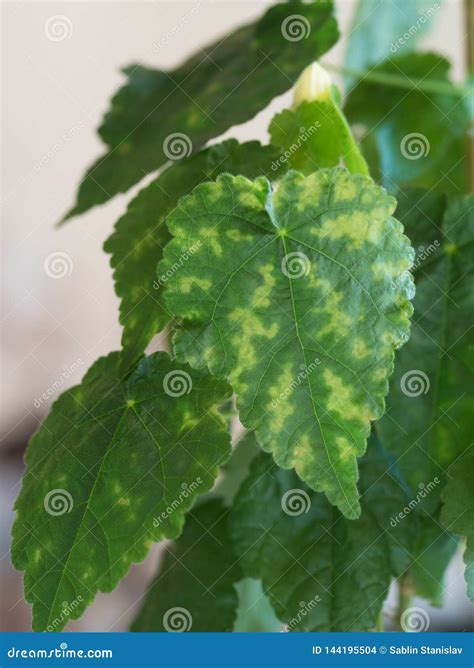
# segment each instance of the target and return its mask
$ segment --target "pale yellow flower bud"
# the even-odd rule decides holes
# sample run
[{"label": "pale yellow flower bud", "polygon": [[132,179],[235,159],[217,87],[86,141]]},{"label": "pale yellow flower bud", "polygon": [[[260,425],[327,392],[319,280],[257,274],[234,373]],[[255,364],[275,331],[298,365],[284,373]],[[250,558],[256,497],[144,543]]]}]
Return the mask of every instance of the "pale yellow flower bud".
[{"label": "pale yellow flower bud", "polygon": [[295,108],[305,101],[322,100],[328,100],[331,96],[331,92],[332,80],[328,72],[316,62],[314,62],[305,68],[298,79],[295,86],[293,98],[293,107]]}]

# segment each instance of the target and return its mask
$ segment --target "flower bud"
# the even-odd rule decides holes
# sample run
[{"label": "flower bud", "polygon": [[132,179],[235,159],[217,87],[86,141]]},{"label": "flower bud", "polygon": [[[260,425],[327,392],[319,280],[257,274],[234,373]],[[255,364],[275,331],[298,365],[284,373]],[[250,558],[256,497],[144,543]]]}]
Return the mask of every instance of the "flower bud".
[{"label": "flower bud", "polygon": [[322,100],[329,100],[331,97],[332,80],[328,72],[316,62],[314,62],[305,68],[298,79],[295,86],[293,98],[293,108],[295,108],[305,101]]}]

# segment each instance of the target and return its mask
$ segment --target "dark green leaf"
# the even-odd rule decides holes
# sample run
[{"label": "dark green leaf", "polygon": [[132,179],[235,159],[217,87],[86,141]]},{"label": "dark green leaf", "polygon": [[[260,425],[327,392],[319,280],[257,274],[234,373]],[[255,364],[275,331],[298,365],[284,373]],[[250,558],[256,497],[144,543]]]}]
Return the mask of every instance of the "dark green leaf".
[{"label": "dark green leaf", "polygon": [[169,546],[156,578],[150,587],[137,617],[131,627],[131,631],[180,632],[186,631],[201,632],[217,632],[232,631],[237,612],[238,600],[235,585],[241,577],[241,571],[228,534],[228,509],[219,501],[215,499],[206,502],[187,514],[185,528],[180,538]]},{"label": "dark green leaf", "polygon": [[[442,606],[445,586],[445,572],[458,547],[458,540],[441,526],[437,512],[432,516],[427,516],[423,514],[417,514],[417,538],[413,555],[413,562],[410,569],[415,594],[430,601],[431,605]],[[410,523],[414,522],[414,518],[410,517],[403,520]]]},{"label": "dark green leaf", "polygon": [[467,541],[464,554],[465,570],[465,577],[467,584],[467,589],[470,599],[474,601],[474,492],[473,488],[474,472],[474,450],[472,442],[468,450],[449,470],[449,481],[443,493],[443,507],[441,515],[441,520],[445,527],[455,533],[466,537]]},{"label": "dark green leaf", "polygon": [[[232,126],[249,120],[275,97],[289,89],[302,69],[330,49],[338,37],[337,25],[332,15],[333,8],[331,0],[321,0],[307,4],[296,0],[271,7],[259,21],[240,28],[213,44],[202,48],[174,71],[158,71],[138,65],[129,66],[124,70],[129,80],[117,93],[99,131],[108,149],[87,172],[80,187],[76,204],[66,217],[81,213],[121,192],[126,191],[146,174],[158,168],[171,157],[176,158],[202,146],[210,139],[218,136]],[[212,21],[212,5],[209,16]]]},{"label": "dark green leaf", "polygon": [[[408,523],[398,525],[394,532],[389,531],[391,518],[406,502],[406,494],[398,479],[398,474],[391,476],[389,461],[375,442],[366,456],[367,462],[361,473],[363,511],[359,520],[346,520],[321,494],[317,494],[301,482],[293,471],[286,471],[277,467],[268,455],[261,454],[253,461],[249,477],[244,483],[236,499],[232,513],[231,530],[244,572],[249,577],[262,579],[264,591],[268,595],[278,617],[287,624],[290,631],[365,631],[373,627],[388,590],[392,573],[397,575],[406,562],[407,555],[399,553],[396,543],[401,538],[409,555],[413,547],[413,532]],[[375,471],[382,472],[382,479],[376,479]],[[365,475],[369,470],[371,475],[365,481]]]},{"label": "dark green leaf", "polygon": [[404,477],[411,486],[413,496],[418,493],[420,486],[431,486],[430,492],[419,504],[432,514],[438,506],[446,469],[472,442],[474,386],[474,331],[472,327],[472,315],[474,311],[474,294],[472,288],[474,273],[474,196],[456,199],[447,204],[445,197],[423,191],[410,191],[401,201],[397,213],[413,243],[417,252],[415,264],[416,295],[414,302],[415,312],[410,341],[398,354],[387,403],[387,415],[376,425],[383,445],[396,456]]},{"label": "dark green leaf", "polygon": [[[104,250],[112,255],[111,259],[117,295],[121,298],[120,311],[120,321],[123,326],[122,347],[122,368],[126,372],[143,352],[153,336],[164,328],[171,318],[166,308],[162,296],[164,282],[156,279],[156,264],[161,259],[163,246],[169,241],[170,235],[164,221],[169,212],[175,207],[179,199],[193,190],[201,181],[213,179],[223,172],[242,174],[251,178],[264,174],[279,174],[282,170],[272,171],[270,165],[278,158],[279,150],[269,146],[263,147],[257,141],[241,144],[232,139],[218,145],[213,146],[177,163],[166,170],[131,201],[125,214],[120,218],[112,235],[105,243]],[[193,251],[183,246],[182,261]]]},{"label": "dark green leaf", "polygon": [[408,270],[414,255],[399,223],[391,217],[395,201],[367,177],[348,175],[343,169],[321,170],[305,178],[295,171],[286,175],[274,193],[265,177],[252,182],[242,177],[221,176],[216,183],[202,184],[171,213],[166,222],[175,238],[167,247],[157,273],[168,273],[179,257],[183,244],[200,246],[181,269],[169,278],[165,294],[170,311],[189,320],[176,341],[176,351],[193,364],[206,363],[213,374],[229,377],[236,393],[240,417],[245,427],[255,429],[262,448],[272,452],[278,465],[294,469],[312,488],[323,492],[350,518],[360,514],[357,496],[357,457],[364,453],[371,420],[381,416],[395,349],[407,339],[413,286]]},{"label": "dark green leaf", "polygon": [[[457,94],[449,81],[449,63],[445,58],[433,53],[421,54],[409,54],[393,57],[371,70],[371,76],[387,75],[399,77],[409,88],[393,86],[363,78],[350,93],[345,108],[345,112],[351,123],[362,123],[375,138],[379,154],[379,165],[384,185],[391,190],[404,185],[425,187],[460,194],[467,190],[467,163],[465,155],[466,134],[469,124],[468,101]],[[441,82],[444,92],[429,92],[420,88],[412,80],[421,80],[425,86],[433,82]]]},{"label": "dark green leaf", "polygon": [[26,457],[27,467],[20,495],[16,503],[17,517],[13,531],[12,559],[16,569],[25,571],[25,597],[33,606],[33,629],[60,631],[69,617],[78,619],[99,591],[111,592],[133,563],[143,559],[154,541],[179,536],[185,515],[196,496],[211,488],[218,474],[218,468],[230,455],[229,435],[216,407],[229,395],[229,386],[206,374],[175,363],[163,352],[143,359],[127,380],[119,375],[120,353],[112,353],[94,363],[81,384],[64,393],[55,403],[50,414],[29,445]]}]

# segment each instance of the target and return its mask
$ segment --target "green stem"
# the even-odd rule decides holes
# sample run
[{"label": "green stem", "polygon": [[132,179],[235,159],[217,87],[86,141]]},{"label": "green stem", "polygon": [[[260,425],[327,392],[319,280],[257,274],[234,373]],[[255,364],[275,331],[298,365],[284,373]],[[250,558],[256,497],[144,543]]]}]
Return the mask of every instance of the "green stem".
[{"label": "green stem", "polygon": [[413,595],[413,587],[411,579],[409,572],[407,572],[400,577],[398,582],[399,586],[399,594],[398,605],[397,618],[396,622],[399,630],[403,630],[401,627],[401,618],[404,611],[410,607]]},{"label": "green stem", "polygon": [[377,620],[374,631],[377,632],[384,632],[384,615],[383,610],[381,610],[378,615]]},{"label": "green stem", "polygon": [[413,78],[389,73],[361,70],[325,63],[324,67],[329,70],[335,71],[342,74],[346,74],[368,82],[379,83],[392,87],[411,90],[415,88],[421,91],[428,93],[448,95],[455,97],[463,97],[472,93],[472,87],[468,86],[458,86],[447,82]]},{"label": "green stem", "polygon": [[352,133],[351,129],[343,112],[335,100],[332,100],[336,113],[347,137],[347,150],[344,156],[344,161],[347,168],[351,173],[366,175],[369,175],[369,169],[366,161]]}]

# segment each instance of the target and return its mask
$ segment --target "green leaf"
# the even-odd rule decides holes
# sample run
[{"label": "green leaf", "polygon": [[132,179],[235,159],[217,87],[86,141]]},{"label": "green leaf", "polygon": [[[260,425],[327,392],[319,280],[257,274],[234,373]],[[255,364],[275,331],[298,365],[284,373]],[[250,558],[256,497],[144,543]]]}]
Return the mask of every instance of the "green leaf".
[{"label": "green leaf", "polygon": [[218,136],[233,126],[251,119],[274,98],[289,89],[303,68],[329,50],[339,37],[331,0],[322,0],[307,4],[297,0],[272,6],[260,20],[242,27],[213,44],[203,48],[173,71],[158,71],[135,64],[124,69],[129,81],[117,92],[98,132],[108,149],[86,173],[79,190],[76,204],[66,217],[70,217],[106,201],[116,194],[127,190],[147,173],[157,169],[169,159],[178,157],[202,146],[210,139]]},{"label": "green leaf", "polygon": [[[362,496],[363,513],[357,521],[347,520],[321,494],[317,494],[301,482],[293,471],[286,471],[275,466],[270,457],[264,453],[254,460],[250,474],[239,492],[232,511],[231,530],[243,570],[248,577],[260,578],[278,617],[287,624],[289,631],[366,631],[373,627],[388,590],[392,573],[397,575],[402,564],[395,555],[394,537],[400,538],[408,531],[404,540],[408,550],[412,549],[413,535],[408,523],[398,525],[393,533],[388,532],[391,516],[406,503],[405,491],[396,477],[392,477],[389,464],[380,448],[374,443],[366,457],[368,463],[360,477],[365,492]],[[365,471],[383,470],[383,480],[364,479]]]},{"label": "green leaf", "polygon": [[[181,197],[187,194],[203,180],[215,179],[222,172],[242,174],[251,178],[264,174],[273,173],[269,166],[278,158],[279,150],[269,146],[262,147],[257,141],[241,144],[232,139],[217,145],[213,146],[175,164],[166,170],[137,195],[130,203],[126,212],[117,223],[114,232],[104,245],[104,250],[112,255],[111,264],[113,268],[116,291],[121,300],[120,309],[120,321],[123,326],[122,347],[122,371],[127,371],[138,359],[154,335],[163,329],[171,318],[162,298],[163,281],[156,280],[156,264],[161,259],[163,246],[169,241],[170,235],[164,221],[168,213],[174,208]],[[182,262],[193,249],[183,247]],[[272,174],[281,173],[281,168]]]},{"label": "green leaf", "polygon": [[408,90],[379,82],[362,79],[350,93],[344,110],[351,123],[361,123],[365,125],[369,136],[374,135],[378,149],[380,167],[386,187],[391,190],[404,185],[425,187],[460,194],[467,190],[467,165],[465,149],[466,134],[469,126],[468,97],[460,99],[449,81],[449,63],[445,58],[433,53],[421,54],[407,54],[393,57],[371,70],[371,75],[395,75],[407,84],[414,80],[423,80],[424,84],[439,81],[448,92],[429,92],[418,88],[415,81]]},{"label": "green leaf", "polygon": [[472,327],[474,259],[472,251],[474,243],[474,196],[452,199],[449,203],[444,196],[417,190],[407,192],[400,202],[397,213],[417,251],[414,274],[416,282],[415,312],[410,341],[398,354],[387,403],[387,414],[377,425],[377,430],[384,446],[397,457],[403,475],[415,494],[421,485],[431,484],[432,489],[419,505],[431,514],[437,509],[447,469],[472,442],[474,386],[474,332]]},{"label": "green leaf", "polygon": [[345,63],[349,68],[363,71],[397,53],[401,53],[415,49],[419,39],[426,34],[437,14],[441,1],[435,3],[431,0],[392,0],[388,2],[384,0],[359,0],[357,4],[349,33],[345,59]]},{"label": "green leaf", "polygon": [[179,631],[208,632],[218,632],[231,631],[237,614],[238,599],[235,585],[241,577],[241,571],[228,534],[228,509],[217,499],[206,502],[187,514],[185,528],[180,538],[169,546],[156,578],[151,585],[141,608],[131,627],[131,631],[175,632]]},{"label": "green leaf", "polygon": [[33,630],[60,630],[70,617],[76,620],[93,600],[98,591],[111,592],[133,563],[143,559],[154,541],[178,536],[183,526],[184,515],[197,495],[209,490],[216,479],[218,468],[230,455],[229,436],[217,409],[231,389],[223,382],[170,360],[166,353],[158,353],[142,360],[134,372],[125,380],[119,375],[120,353],[112,353],[94,363],[81,384],[64,393],[55,403],[49,416],[29,444],[26,456],[27,467],[20,495],[16,503],[17,517],[13,531],[12,561],[17,569],[25,571],[25,597],[33,606]]},{"label": "green leaf", "polygon": [[[417,514],[417,538],[413,555],[413,564],[409,567],[415,595],[428,599],[431,605],[440,607],[443,603],[443,596],[445,588],[445,576],[446,570],[458,546],[458,540],[441,526],[437,512],[432,516]],[[406,522],[413,522],[413,517],[406,518]]]},{"label": "green leaf", "polygon": [[443,493],[443,506],[441,516],[441,521],[447,529],[467,538],[467,542],[464,554],[465,570],[465,576],[469,598],[474,602],[474,498],[473,489],[474,467],[474,450],[471,443],[470,448],[458,461],[454,463],[449,472],[450,479]]},{"label": "green leaf", "polygon": [[391,217],[395,201],[367,177],[349,175],[343,170],[322,170],[305,178],[295,171],[285,176],[274,193],[265,177],[252,182],[242,177],[221,176],[216,183],[202,184],[171,213],[166,222],[175,238],[167,247],[157,272],[164,275],[178,259],[182,245],[199,245],[199,249],[167,282],[165,297],[171,312],[188,320],[176,340],[176,352],[194,365],[206,363],[212,374],[228,376],[236,394],[241,421],[248,429],[255,429],[262,448],[272,452],[279,467],[292,468],[315,490],[324,492],[349,518],[359,515],[357,495],[357,457],[364,453],[371,420],[382,416],[395,349],[408,338],[412,280],[408,271],[414,255],[399,223]]},{"label": "green leaf", "polygon": [[339,166],[342,161],[351,173],[368,174],[368,167],[356,144],[346,120],[342,112],[335,101],[331,98],[327,100],[319,100],[304,102],[295,109],[287,109],[273,117],[269,130],[272,143],[281,146],[284,150],[277,164],[288,161],[292,167],[308,174],[320,168]]}]

